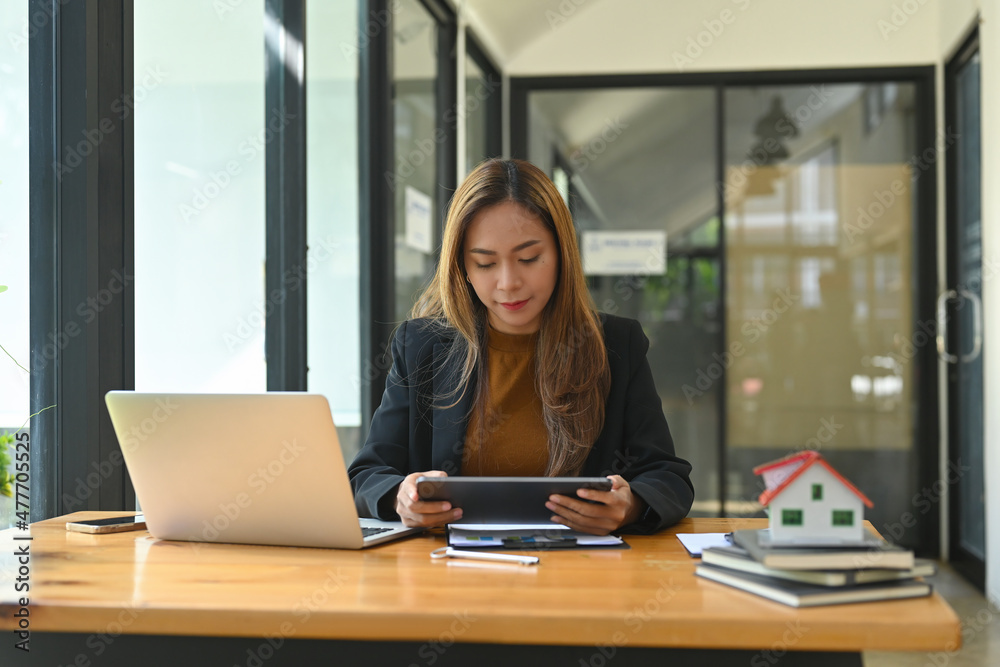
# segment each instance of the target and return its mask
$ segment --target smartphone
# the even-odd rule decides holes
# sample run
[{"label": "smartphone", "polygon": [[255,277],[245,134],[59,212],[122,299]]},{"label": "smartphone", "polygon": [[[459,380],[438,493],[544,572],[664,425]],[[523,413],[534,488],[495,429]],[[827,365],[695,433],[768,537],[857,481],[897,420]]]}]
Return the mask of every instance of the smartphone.
[{"label": "smartphone", "polygon": [[100,534],[121,532],[146,529],[146,525],[143,513],[138,515],[79,521],[66,523],[66,530],[91,534]]}]

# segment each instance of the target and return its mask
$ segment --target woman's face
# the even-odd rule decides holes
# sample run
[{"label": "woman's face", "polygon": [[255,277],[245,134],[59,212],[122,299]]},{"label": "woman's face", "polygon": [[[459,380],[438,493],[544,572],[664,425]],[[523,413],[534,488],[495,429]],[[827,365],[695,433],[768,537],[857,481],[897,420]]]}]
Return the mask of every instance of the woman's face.
[{"label": "woman's face", "polygon": [[526,334],[536,332],[540,328],[542,314],[554,290],[558,276],[559,260],[555,238],[538,217],[513,202],[504,202],[480,212],[472,221],[465,235],[463,253],[466,272],[478,297],[487,308],[489,323],[498,331],[511,334]]}]

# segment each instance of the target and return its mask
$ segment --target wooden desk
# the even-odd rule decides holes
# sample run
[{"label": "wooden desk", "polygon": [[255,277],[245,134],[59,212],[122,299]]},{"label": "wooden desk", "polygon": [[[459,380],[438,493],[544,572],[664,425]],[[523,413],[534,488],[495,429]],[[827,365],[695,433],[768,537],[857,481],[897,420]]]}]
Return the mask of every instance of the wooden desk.
[{"label": "wooden desk", "polygon": [[[64,516],[31,526],[29,611],[32,657],[55,651],[36,665],[114,665],[114,655],[143,650],[143,665],[176,649],[184,653],[186,664],[259,665],[298,664],[317,651],[330,656],[332,639],[337,653],[376,648],[390,652],[383,661],[366,659],[368,665],[516,664],[583,665],[623,664],[650,659],[664,665],[662,648],[675,649],[669,664],[715,664],[730,659],[757,667],[776,664],[858,664],[861,650],[951,651],[961,643],[958,617],[937,594],[924,598],[797,610],[693,576],[695,564],[672,534],[676,532],[720,532],[763,525],[763,520],[687,519],[667,533],[651,537],[627,536],[631,550],[542,551],[540,566],[500,565],[457,560],[431,561],[428,552],[444,544],[444,536],[420,536],[360,551],[159,542],[143,531],[96,536],[66,532]],[[17,569],[15,529],[1,534],[0,627],[5,638],[0,657],[11,652],[19,607],[13,581]],[[79,512],[73,518],[109,516],[121,513]]]}]

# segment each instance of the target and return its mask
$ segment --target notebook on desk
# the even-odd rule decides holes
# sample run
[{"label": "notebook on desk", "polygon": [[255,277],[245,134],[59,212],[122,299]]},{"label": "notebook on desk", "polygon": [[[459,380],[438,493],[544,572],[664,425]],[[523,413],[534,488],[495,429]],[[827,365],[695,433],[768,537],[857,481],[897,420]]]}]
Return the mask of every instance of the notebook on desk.
[{"label": "notebook on desk", "polygon": [[122,452],[150,533],[159,539],[268,545],[360,549],[420,531],[398,523],[359,518],[328,402],[323,395],[290,392],[238,395],[208,394],[169,394],[110,391],[105,398]]}]

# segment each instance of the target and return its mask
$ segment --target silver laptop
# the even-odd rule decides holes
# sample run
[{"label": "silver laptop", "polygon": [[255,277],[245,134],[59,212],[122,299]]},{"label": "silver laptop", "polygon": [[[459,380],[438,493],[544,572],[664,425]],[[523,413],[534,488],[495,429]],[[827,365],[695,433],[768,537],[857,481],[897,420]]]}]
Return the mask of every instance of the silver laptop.
[{"label": "silver laptop", "polygon": [[150,534],[164,540],[357,549],[381,543],[420,531],[400,523],[359,518],[328,402],[323,395],[288,392],[240,395],[140,393],[129,391],[110,391],[105,400]]}]

